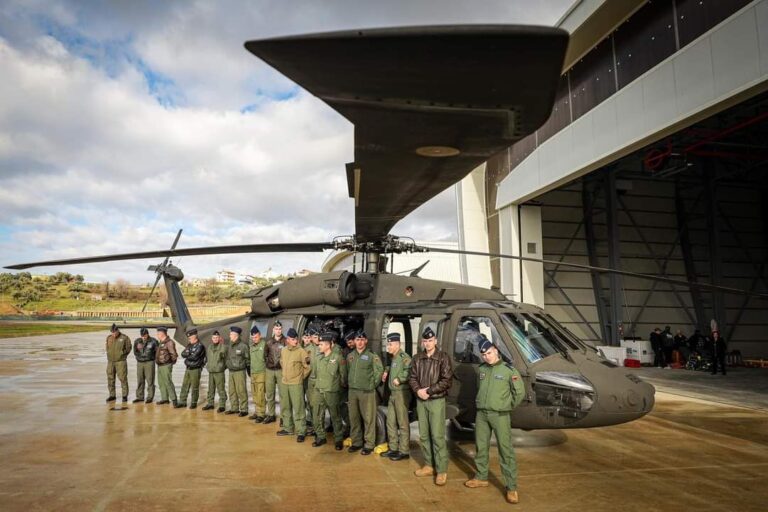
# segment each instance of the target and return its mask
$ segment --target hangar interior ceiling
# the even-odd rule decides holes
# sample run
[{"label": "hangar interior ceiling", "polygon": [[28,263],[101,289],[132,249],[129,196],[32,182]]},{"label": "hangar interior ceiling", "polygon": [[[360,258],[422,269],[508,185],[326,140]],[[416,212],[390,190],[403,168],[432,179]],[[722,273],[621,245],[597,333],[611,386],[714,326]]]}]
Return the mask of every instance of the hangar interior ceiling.
[{"label": "hangar interior ceiling", "polygon": [[[533,203],[541,205],[544,258],[608,267],[687,280],[705,282],[764,293],[768,293],[768,94],[762,94],[676,133],[592,173],[537,198]],[[690,335],[696,327],[708,334],[713,318],[733,349],[738,349],[746,356],[768,355],[768,318],[766,301],[747,296],[711,292],[633,278],[600,274],[549,265],[545,267],[545,308],[577,334],[588,340],[617,344],[621,336],[636,336],[646,339],[653,328],[669,325]]]}]

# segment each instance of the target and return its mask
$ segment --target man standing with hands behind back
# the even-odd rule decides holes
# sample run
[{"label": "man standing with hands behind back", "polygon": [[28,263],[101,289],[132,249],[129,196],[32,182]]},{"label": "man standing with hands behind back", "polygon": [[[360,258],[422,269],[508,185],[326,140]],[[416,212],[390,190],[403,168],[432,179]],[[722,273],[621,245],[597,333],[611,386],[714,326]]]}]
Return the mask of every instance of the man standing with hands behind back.
[{"label": "man standing with hands behind back", "polygon": [[425,465],[414,473],[418,477],[432,476],[436,473],[435,485],[444,486],[447,480],[448,453],[446,444],[445,425],[445,397],[451,386],[453,372],[449,356],[444,352],[437,349],[436,333],[428,326],[422,333],[422,343],[424,350],[413,358],[409,381],[409,385],[418,398],[417,404],[420,444],[425,461]]}]

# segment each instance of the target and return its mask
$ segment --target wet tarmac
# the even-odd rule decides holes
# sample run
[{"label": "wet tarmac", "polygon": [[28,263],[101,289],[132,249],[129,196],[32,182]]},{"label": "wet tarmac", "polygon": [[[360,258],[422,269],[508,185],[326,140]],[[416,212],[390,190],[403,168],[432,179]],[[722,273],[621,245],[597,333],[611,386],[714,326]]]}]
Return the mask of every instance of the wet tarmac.
[{"label": "wet tarmac", "polygon": [[[697,387],[698,398],[690,398],[683,374],[667,377],[643,370],[652,379],[665,379],[653,413],[633,423],[611,427],[536,435],[565,441],[555,444],[528,442],[518,448],[520,505],[505,504],[496,455],[491,456],[491,487],[468,490],[461,483],[473,474],[473,444],[471,439],[452,439],[448,485],[442,488],[412,475],[420,460],[414,424],[410,460],[394,462],[377,457],[334,451],[331,444],[318,448],[275,436],[276,425],[256,425],[244,418],[166,406],[129,403],[125,410],[115,411],[105,404],[106,384],[102,333],[0,339],[0,510],[144,510],[373,511],[467,511],[511,509],[533,511],[595,511],[714,510],[763,511],[768,509],[768,410],[757,400],[748,400],[748,407],[737,406],[739,389],[729,389],[729,402],[706,400],[706,387]],[[135,361],[129,360],[130,399],[135,386]],[[178,365],[173,375],[178,389],[184,372]]]}]

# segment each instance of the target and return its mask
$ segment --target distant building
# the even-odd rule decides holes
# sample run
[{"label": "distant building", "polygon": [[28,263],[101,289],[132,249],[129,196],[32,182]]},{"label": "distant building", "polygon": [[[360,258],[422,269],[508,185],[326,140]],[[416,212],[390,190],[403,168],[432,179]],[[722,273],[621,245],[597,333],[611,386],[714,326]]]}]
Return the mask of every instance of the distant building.
[{"label": "distant building", "polygon": [[236,275],[234,271],[226,270],[219,270],[216,275],[216,281],[220,283],[230,283],[234,284],[236,281]]}]

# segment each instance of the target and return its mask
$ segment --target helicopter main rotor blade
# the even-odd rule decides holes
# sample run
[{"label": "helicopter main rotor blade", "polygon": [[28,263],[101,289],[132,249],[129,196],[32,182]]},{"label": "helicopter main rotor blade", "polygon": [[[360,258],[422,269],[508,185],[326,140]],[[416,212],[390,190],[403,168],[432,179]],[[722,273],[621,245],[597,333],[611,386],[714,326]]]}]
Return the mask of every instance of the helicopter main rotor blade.
[{"label": "helicopter main rotor blade", "polygon": [[46,261],[9,265],[4,268],[15,270],[21,270],[34,267],[67,265],[102,262],[163,257],[174,257],[196,255],[230,254],[287,252],[321,252],[325,250],[334,248],[334,244],[325,242],[323,243],[288,243],[254,244],[203,247],[153,251],[119,254]]},{"label": "helicopter main rotor blade", "polygon": [[663,282],[673,285],[691,288],[697,288],[720,291],[727,293],[742,295],[753,296],[764,300],[768,300],[768,294],[753,292],[747,290],[717,285],[701,282],[693,282],[661,276],[633,272],[562,261],[550,260],[497,253],[492,253],[454,249],[436,248],[425,246],[420,246],[425,248],[430,252],[434,252],[494,257],[534,262],[600,272],[610,274],[614,274],[641,279]]},{"label": "helicopter main rotor blade", "polygon": [[[151,297],[162,275],[162,272],[157,272],[157,275],[150,292],[142,308],[141,312],[144,313]],[[171,250],[175,249],[182,233],[183,229],[179,229],[173,243],[172,242]],[[166,257],[163,263],[160,268],[165,267],[169,261],[169,257]]]}]

